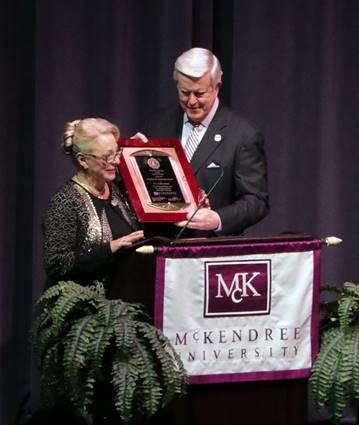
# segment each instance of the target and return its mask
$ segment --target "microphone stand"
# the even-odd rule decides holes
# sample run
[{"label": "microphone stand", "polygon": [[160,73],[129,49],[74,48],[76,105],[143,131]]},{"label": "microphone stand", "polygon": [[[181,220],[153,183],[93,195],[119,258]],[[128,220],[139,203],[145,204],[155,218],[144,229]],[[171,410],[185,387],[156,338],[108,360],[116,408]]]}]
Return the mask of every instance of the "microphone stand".
[{"label": "microphone stand", "polygon": [[201,207],[202,207],[204,203],[208,198],[222,178],[224,174],[224,170],[222,166],[221,167],[221,172],[219,176],[210,189],[203,197],[199,203],[197,207],[187,221],[187,222],[177,234],[173,241],[169,243],[171,245],[181,237],[184,232],[188,227],[188,226]]}]

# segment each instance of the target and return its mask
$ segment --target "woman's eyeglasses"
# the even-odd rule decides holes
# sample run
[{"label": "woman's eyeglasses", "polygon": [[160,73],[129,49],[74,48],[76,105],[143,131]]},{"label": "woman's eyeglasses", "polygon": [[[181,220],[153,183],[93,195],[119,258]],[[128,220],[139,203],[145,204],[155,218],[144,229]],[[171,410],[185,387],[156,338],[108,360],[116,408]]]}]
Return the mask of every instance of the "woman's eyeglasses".
[{"label": "woman's eyeglasses", "polygon": [[113,164],[118,163],[122,152],[120,151],[119,151],[115,154],[107,154],[99,156],[97,155],[87,153],[83,153],[81,154],[87,157],[91,157],[98,160],[104,165]]}]

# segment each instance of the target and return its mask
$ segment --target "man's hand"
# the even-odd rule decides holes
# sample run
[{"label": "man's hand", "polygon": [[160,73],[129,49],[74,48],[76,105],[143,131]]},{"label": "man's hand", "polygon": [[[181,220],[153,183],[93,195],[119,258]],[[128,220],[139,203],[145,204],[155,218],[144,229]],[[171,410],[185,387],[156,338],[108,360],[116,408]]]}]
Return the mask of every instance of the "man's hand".
[{"label": "man's hand", "polygon": [[211,208],[209,199],[206,195],[205,191],[201,188],[199,188],[198,191],[198,201],[197,205],[201,205],[201,208]]},{"label": "man's hand", "polygon": [[129,138],[134,139],[138,139],[142,141],[143,143],[147,143],[148,142],[148,138],[143,134],[139,132],[136,133],[136,134]]},{"label": "man's hand", "polygon": [[[186,228],[200,230],[214,230],[218,229],[220,222],[220,218],[218,214],[214,211],[207,208],[200,208],[197,212],[193,217]],[[177,226],[182,227],[186,225],[193,212],[187,214],[187,220],[176,223]]]}]

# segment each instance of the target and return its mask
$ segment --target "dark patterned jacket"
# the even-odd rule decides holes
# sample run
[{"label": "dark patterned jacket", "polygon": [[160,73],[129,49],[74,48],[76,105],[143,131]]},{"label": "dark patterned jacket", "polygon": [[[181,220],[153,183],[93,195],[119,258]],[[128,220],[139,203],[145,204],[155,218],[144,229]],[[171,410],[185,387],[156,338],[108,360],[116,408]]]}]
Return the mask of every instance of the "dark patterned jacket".
[{"label": "dark patterned jacket", "polygon": [[[111,251],[109,242],[113,239],[105,211],[100,218],[87,191],[77,184],[70,180],[52,198],[43,223],[44,245],[44,265],[49,285],[61,280],[73,280],[82,284],[89,284],[97,280],[105,282],[114,263],[114,256]],[[123,197],[115,185],[111,183],[111,203],[115,208],[119,208],[130,229],[127,233],[136,229],[137,225],[136,221]]]}]

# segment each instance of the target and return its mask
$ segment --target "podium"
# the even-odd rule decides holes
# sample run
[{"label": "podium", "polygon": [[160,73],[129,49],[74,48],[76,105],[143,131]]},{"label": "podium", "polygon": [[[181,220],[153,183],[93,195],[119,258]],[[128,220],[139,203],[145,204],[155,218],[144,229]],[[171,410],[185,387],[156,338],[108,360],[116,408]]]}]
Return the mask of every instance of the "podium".
[{"label": "podium", "polygon": [[[150,423],[176,425],[253,424],[271,423],[278,425],[307,425],[307,377],[295,370],[289,379],[280,379],[286,375],[279,371],[273,372],[274,379],[266,379],[266,372],[237,374],[227,374],[229,378],[228,382],[223,382],[214,375],[218,382],[208,383],[210,379],[195,376],[188,386],[187,395],[174,401],[161,417]],[[141,302],[153,318],[155,314],[155,287],[157,268],[159,267],[158,252],[163,248],[173,250],[184,248],[211,252],[220,245],[225,251],[232,252],[236,248],[245,249],[246,254],[258,258],[257,247],[262,251],[269,252],[281,250],[287,251],[290,245],[293,252],[303,244],[310,243],[313,239],[310,235],[280,235],[255,238],[237,237],[202,239],[183,239],[170,244],[164,238],[154,238],[145,242],[145,244],[154,246],[154,254],[142,254],[130,249],[118,258],[109,296],[115,298],[120,298],[128,302]],[[318,322],[312,321],[312,333],[310,338],[312,343],[312,357],[316,355],[317,345]],[[319,287],[314,287],[313,294],[314,311],[319,314]],[[318,273],[319,256],[316,256],[316,273]],[[252,376],[248,381],[241,376]],[[316,241],[317,250],[321,241]],[[240,360],[232,364],[238,366]],[[258,380],[252,377],[258,376]]]}]

